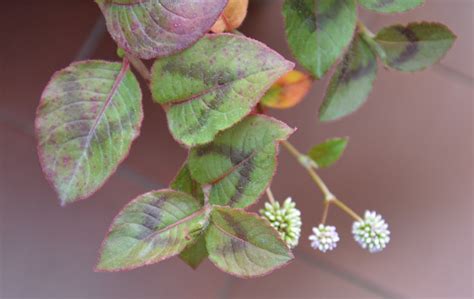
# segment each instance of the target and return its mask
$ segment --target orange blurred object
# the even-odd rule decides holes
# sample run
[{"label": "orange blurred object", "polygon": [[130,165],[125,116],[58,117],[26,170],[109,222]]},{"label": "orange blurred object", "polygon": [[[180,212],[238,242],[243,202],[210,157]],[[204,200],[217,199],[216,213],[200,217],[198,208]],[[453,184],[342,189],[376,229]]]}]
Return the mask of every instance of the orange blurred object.
[{"label": "orange blurred object", "polygon": [[262,99],[261,104],[267,107],[279,109],[285,109],[293,107],[302,101],[310,89],[312,81],[311,77],[299,71],[290,71],[273,84]]},{"label": "orange blurred object", "polygon": [[237,28],[241,25],[245,18],[247,13],[248,5],[249,0],[229,0],[228,3],[223,12],[211,29],[212,32],[217,33],[221,33],[225,31],[231,31]]}]

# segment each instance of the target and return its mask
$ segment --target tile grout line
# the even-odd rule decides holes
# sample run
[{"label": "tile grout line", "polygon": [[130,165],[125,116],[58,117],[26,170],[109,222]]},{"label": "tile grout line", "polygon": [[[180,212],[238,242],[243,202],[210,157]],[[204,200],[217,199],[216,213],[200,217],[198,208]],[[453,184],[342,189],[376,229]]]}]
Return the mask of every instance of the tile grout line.
[{"label": "tile grout line", "polygon": [[[359,277],[342,269],[338,269],[334,266],[328,263],[319,262],[310,257],[305,252],[298,251],[298,255],[307,265],[318,269],[326,273],[329,273],[353,285],[363,289],[376,295],[380,295],[384,298],[402,298],[402,296],[397,295],[393,292],[387,290],[373,282]],[[140,186],[151,189],[163,188],[163,185],[155,183],[154,180],[137,172],[127,165],[123,164],[117,169],[116,175],[129,180]],[[27,126],[20,126],[16,123],[10,122],[8,118],[4,118],[5,114],[0,111],[0,122],[2,122],[8,126],[22,133],[29,138],[34,138],[33,130]],[[236,285],[237,279],[229,275],[218,292],[218,298],[229,298],[231,291]]]},{"label": "tile grout line", "polygon": [[308,266],[316,268],[326,273],[331,274],[341,279],[351,283],[356,286],[360,288],[368,291],[383,298],[394,299],[405,298],[404,296],[392,290],[389,290],[373,282],[368,279],[360,277],[356,274],[346,270],[341,267],[325,261],[313,258],[307,253],[301,250],[297,250],[298,257],[305,262]]},{"label": "tile grout line", "polygon": [[[474,78],[470,75],[463,72],[453,67],[446,64],[441,60],[437,63],[426,69],[428,70],[431,68],[434,72],[447,77],[448,80],[458,82],[456,83],[465,84],[472,87],[474,84]],[[375,20],[381,16],[374,15],[365,22],[368,27],[372,26]]]},{"label": "tile grout line", "polygon": [[[335,276],[347,282],[384,298],[402,298],[402,296],[386,289],[366,279],[361,278],[356,275],[345,270],[325,262],[315,260],[305,253],[298,250],[299,257],[308,265]],[[97,48],[98,44],[102,39],[106,31],[105,21],[102,15],[100,15],[89,35],[76,55],[74,61],[81,60],[90,58]],[[138,173],[124,164],[117,169],[117,175],[134,182],[143,187],[151,189],[160,188],[164,186],[156,183],[151,179]],[[439,63],[433,67],[433,70],[447,76],[453,80],[462,82],[464,84],[473,85],[474,79],[468,75],[454,68],[443,63]],[[2,111],[0,111],[0,121],[6,123],[7,125],[16,129],[28,136],[34,138],[34,131],[32,127],[23,123],[18,121]],[[218,293],[220,298],[228,298],[237,281],[234,277],[229,276]]]},{"label": "tile grout line", "polygon": [[[90,58],[93,54],[106,31],[105,23],[104,19],[101,15],[96,22],[88,37],[84,42],[74,60],[82,60]],[[151,189],[162,188],[162,184],[157,184],[151,179],[136,172],[126,165],[123,165],[117,169],[117,174],[124,178],[132,181],[143,187]],[[1,121],[17,129],[26,135],[34,138],[34,128],[30,126],[18,121],[2,111],[0,111],[0,121]],[[234,277],[229,276],[224,283],[218,292],[219,296],[218,298],[229,298],[231,291],[235,286],[237,281]],[[334,269],[330,271],[331,266],[326,267],[326,272],[332,273],[336,275],[341,272]],[[354,282],[348,280],[349,284]],[[366,290],[371,291],[371,288]],[[359,286],[361,284],[355,284]],[[363,285],[368,285],[367,283]]]},{"label": "tile grout line", "polygon": [[472,87],[474,84],[474,78],[469,75],[441,62],[440,62],[432,67],[433,71],[434,71],[440,74],[445,75],[449,77],[456,78],[456,80],[454,80]]},{"label": "tile grout line", "polygon": [[106,28],[105,19],[101,13],[94,26],[88,36],[75,56],[74,61],[89,59],[93,55],[96,50],[99,43],[102,39],[106,32]]}]

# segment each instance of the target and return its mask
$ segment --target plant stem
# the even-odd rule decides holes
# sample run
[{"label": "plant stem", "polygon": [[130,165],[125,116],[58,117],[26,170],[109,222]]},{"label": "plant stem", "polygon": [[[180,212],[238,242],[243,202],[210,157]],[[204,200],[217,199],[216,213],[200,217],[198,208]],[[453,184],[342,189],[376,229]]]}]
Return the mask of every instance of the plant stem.
[{"label": "plant stem", "polygon": [[331,201],[324,201],[324,208],[322,217],[321,224],[325,224],[327,219],[329,209]]},{"label": "plant stem", "polygon": [[272,192],[270,188],[270,187],[266,189],[266,193],[268,198],[270,202],[270,203],[274,204],[276,202]]},{"label": "plant stem", "polygon": [[[333,203],[352,217],[357,220],[362,220],[362,218],[340,200],[336,199],[327,186],[315,170],[317,166],[311,159],[297,150],[292,144],[287,141],[282,141],[283,146],[289,151],[307,171],[312,179],[322,192],[325,198],[322,220],[323,225],[326,221],[330,204]],[[126,58],[134,67],[143,78],[149,83],[151,79],[151,73],[141,59],[127,53]],[[266,188],[266,193],[271,203],[275,203],[276,202],[270,188]],[[204,186],[203,190],[205,195],[205,202],[208,203],[209,186]],[[360,21],[357,26],[367,29]]]},{"label": "plant stem", "polygon": [[387,60],[386,59],[386,54],[382,47],[377,43],[375,39],[376,35],[372,32],[360,21],[358,21],[357,24],[358,31],[361,37],[370,47],[380,58],[383,61]]},{"label": "plant stem", "polygon": [[127,53],[126,56],[127,58],[134,67],[143,78],[148,82],[152,81],[151,80],[151,76],[150,72],[147,67],[143,62],[142,60],[132,55]]},{"label": "plant stem", "polygon": [[358,221],[362,221],[363,219],[356,213],[354,211],[341,201],[335,198],[332,202],[333,203],[356,220]]},{"label": "plant stem", "polygon": [[298,151],[292,144],[287,141],[281,141],[282,145],[294,156],[307,171],[310,176],[322,192],[325,198],[325,200],[329,201],[335,199],[334,195],[329,191],[329,189],[321,178],[314,169],[315,168],[308,160],[309,158]]},{"label": "plant stem", "polygon": [[324,196],[324,209],[322,219],[323,225],[326,221],[328,212],[330,204],[334,203],[338,207],[356,220],[360,221],[362,218],[350,208],[345,204],[339,200],[332,194],[327,186],[315,170],[315,164],[311,163],[310,158],[298,151],[292,144],[287,141],[282,141],[281,143],[288,151],[291,155],[295,157],[300,164],[305,168],[312,179],[316,184],[322,192]]},{"label": "plant stem", "polygon": [[365,26],[366,25],[359,20],[357,22],[357,27],[360,33],[361,33],[371,38],[374,38],[375,36],[376,35]]}]

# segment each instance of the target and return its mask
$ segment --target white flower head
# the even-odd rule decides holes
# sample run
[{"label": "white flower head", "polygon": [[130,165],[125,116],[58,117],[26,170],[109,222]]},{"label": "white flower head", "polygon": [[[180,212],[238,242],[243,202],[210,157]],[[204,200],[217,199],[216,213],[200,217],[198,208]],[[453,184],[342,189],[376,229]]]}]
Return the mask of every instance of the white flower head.
[{"label": "white flower head", "polygon": [[366,211],[363,220],[354,222],[352,232],[356,241],[360,244],[362,248],[367,249],[372,253],[378,252],[384,249],[390,240],[390,232],[388,229],[388,225],[382,217],[382,216],[373,211]]},{"label": "white flower head", "polygon": [[270,223],[279,233],[284,242],[289,246],[287,247],[293,248],[297,246],[299,241],[301,230],[301,226],[302,224],[300,215],[301,215],[300,211],[296,208],[296,204],[292,201],[291,197],[288,197],[281,206],[279,202],[270,203],[266,201],[264,209],[260,210],[260,214],[264,217],[269,220]]},{"label": "white flower head", "polygon": [[330,251],[336,248],[337,243],[340,239],[335,227],[333,226],[328,226],[321,224],[317,227],[313,227],[313,234],[308,237],[311,242],[311,246],[315,249],[325,252]]}]

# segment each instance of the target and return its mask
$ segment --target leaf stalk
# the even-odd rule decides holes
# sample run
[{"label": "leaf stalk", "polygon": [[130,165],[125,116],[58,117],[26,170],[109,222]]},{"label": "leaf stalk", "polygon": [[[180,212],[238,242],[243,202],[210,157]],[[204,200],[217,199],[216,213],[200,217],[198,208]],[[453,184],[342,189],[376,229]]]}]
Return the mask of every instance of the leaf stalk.
[{"label": "leaf stalk", "polygon": [[151,74],[148,68],[143,62],[142,60],[128,53],[126,53],[126,57],[133,66],[142,77],[148,82],[152,81],[151,80]]}]

